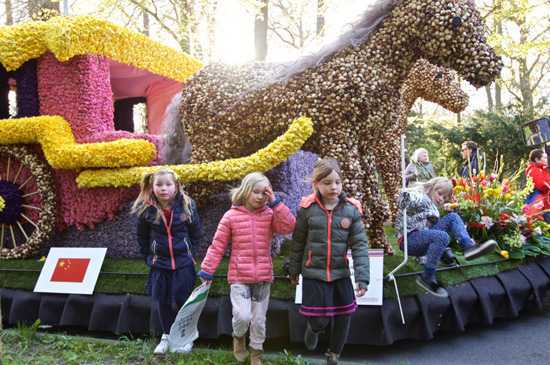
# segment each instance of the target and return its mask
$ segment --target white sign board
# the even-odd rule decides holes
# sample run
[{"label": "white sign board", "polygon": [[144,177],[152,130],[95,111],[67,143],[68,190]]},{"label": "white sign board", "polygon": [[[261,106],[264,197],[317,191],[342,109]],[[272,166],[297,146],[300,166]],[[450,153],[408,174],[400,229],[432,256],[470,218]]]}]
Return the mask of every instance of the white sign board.
[{"label": "white sign board", "polygon": [[200,315],[207,299],[210,283],[204,283],[196,288],[179,311],[173,324],[170,331],[170,348],[173,353],[199,337],[197,326]]},{"label": "white sign board", "polygon": [[50,249],[46,260],[34,289],[34,292],[76,294],[92,294],[94,290],[105,255],[108,248],[57,248],[55,247]]},{"label": "white sign board", "polygon": [[[368,290],[363,297],[356,297],[356,301],[358,305],[382,305],[383,299],[383,269],[384,249],[369,249],[370,273],[370,282],[368,286]],[[298,284],[296,289],[295,304],[302,304],[302,276],[300,275]],[[355,282],[353,265],[353,261],[350,250],[348,250],[348,260],[350,268],[352,284],[355,291]]]}]

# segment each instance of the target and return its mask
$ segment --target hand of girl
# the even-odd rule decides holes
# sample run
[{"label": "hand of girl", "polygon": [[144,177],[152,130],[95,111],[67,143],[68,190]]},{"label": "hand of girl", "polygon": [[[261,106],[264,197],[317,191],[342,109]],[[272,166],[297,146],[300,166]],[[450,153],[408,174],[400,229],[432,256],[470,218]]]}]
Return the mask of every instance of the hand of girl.
[{"label": "hand of girl", "polygon": [[201,281],[203,284],[206,283],[211,283],[211,280],[208,280],[202,277],[199,277]]},{"label": "hand of girl", "polygon": [[294,285],[298,285],[299,281],[299,277],[297,276],[293,279],[291,279],[291,283]]},{"label": "hand of girl", "polygon": [[366,289],[362,288],[360,288],[359,283],[356,283],[356,295],[357,297],[361,297],[365,295],[366,291]]},{"label": "hand of girl", "polygon": [[275,197],[274,193],[271,187],[266,185],[265,192],[268,198],[268,201],[270,204],[274,202],[276,198]]}]

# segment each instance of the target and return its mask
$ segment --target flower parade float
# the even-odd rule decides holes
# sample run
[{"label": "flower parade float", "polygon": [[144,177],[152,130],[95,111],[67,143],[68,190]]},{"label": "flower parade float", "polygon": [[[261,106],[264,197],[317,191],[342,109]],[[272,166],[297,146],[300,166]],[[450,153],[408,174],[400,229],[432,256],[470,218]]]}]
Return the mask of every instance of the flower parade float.
[{"label": "flower parade float", "polygon": [[[286,64],[251,63],[242,65],[212,64],[206,66],[190,78],[184,90],[181,109],[183,129],[193,146],[192,164],[248,155],[255,145],[269,141],[286,129],[296,114],[310,117],[315,124],[313,136],[305,143],[303,150],[338,159],[345,174],[344,189],[362,202],[369,241],[372,247],[385,249],[387,254],[393,251],[387,240],[382,223],[389,218],[389,211],[381,196],[376,172],[375,145],[385,131],[399,119],[400,91],[409,73],[419,59],[424,58],[432,64],[453,69],[465,80],[478,88],[491,83],[498,76],[502,66],[500,58],[486,42],[483,23],[474,1],[380,0],[373,5],[352,28],[335,42],[324,47],[318,52]],[[198,200],[220,190],[218,185],[197,184],[191,191]],[[204,127],[217,133],[200,133]],[[175,139],[184,140],[184,135],[175,135]]]},{"label": "flower parade float", "polygon": [[[0,260],[0,277],[5,278],[0,290],[4,324],[33,323],[40,318],[41,324],[62,327],[79,326],[88,330],[118,333],[147,334],[160,330],[155,306],[143,290],[147,268],[140,262],[133,236],[134,219],[127,208],[136,196],[140,174],[170,161],[162,161],[161,147],[174,144],[162,139],[162,109],[183,89],[181,109],[185,132],[196,150],[189,165],[170,166],[186,179],[207,181],[189,185],[192,197],[201,200],[226,190],[224,181],[239,179],[250,169],[268,170],[275,187],[278,183],[273,167],[303,144],[306,150],[339,158],[346,172],[346,189],[364,199],[373,246],[392,251],[380,222],[389,214],[375,183],[377,138],[395,139],[404,127],[401,108],[407,77],[422,57],[436,67],[449,67],[477,87],[490,83],[502,67],[499,59],[485,42],[482,23],[473,1],[380,1],[344,40],[311,57],[301,60],[284,74],[277,66],[259,63],[245,66],[209,65],[203,68],[200,62],[126,29],[89,17],[61,17],[43,22],[0,28],[0,83],[10,82],[17,90],[17,115],[0,121],[1,160],[0,211],[6,231],[4,243],[21,240],[26,252],[9,245],[4,256],[28,257],[39,248],[39,255],[25,260]],[[387,287],[383,306],[360,306],[353,319],[348,343],[387,345],[403,338],[429,339],[439,329],[462,331],[467,323],[491,323],[495,317],[515,317],[523,306],[539,304],[548,286],[548,263],[539,260],[522,264],[496,259],[481,273],[465,264],[448,282],[450,298],[443,300],[400,287],[406,323],[402,324],[394,295]],[[41,268],[38,258],[52,246],[81,247],[108,247],[108,255],[93,296],[33,293],[33,285],[11,286],[9,275],[37,275],[30,270],[18,272],[18,264]],[[293,300],[293,287],[281,273],[286,247],[275,259],[276,275],[267,319],[268,337],[283,337],[302,342],[305,322]],[[217,294],[209,298],[198,326],[202,338],[209,339],[231,334],[231,305],[223,277],[212,282]],[[117,122],[116,102],[145,97],[147,103],[149,134],[133,133],[126,120]],[[297,172],[316,159],[303,152],[293,156],[282,174],[292,176],[291,184],[298,185]],[[421,267],[411,262],[399,280],[406,283]],[[217,194],[201,211],[201,219],[218,206]],[[386,256],[386,267],[395,268],[397,256]],[[415,73],[419,85],[421,71],[433,76],[429,65]],[[160,93],[163,105],[155,107],[153,91]],[[445,106],[451,110],[459,109],[463,101]],[[33,238],[35,232],[45,239],[38,245]],[[195,98],[197,113],[188,107]],[[133,76],[124,78],[124,70],[130,70]],[[373,32],[357,31],[371,27]]]}]

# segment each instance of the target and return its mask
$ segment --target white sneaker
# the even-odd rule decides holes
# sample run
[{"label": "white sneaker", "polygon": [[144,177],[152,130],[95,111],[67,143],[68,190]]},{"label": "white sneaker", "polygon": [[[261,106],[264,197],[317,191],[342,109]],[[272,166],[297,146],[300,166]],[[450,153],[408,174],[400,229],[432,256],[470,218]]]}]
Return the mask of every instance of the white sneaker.
[{"label": "white sneaker", "polygon": [[154,351],[155,354],[163,354],[167,352],[169,347],[169,337],[167,334],[163,334],[160,342],[157,346]]},{"label": "white sneaker", "polygon": [[180,348],[175,350],[171,350],[171,352],[175,353],[179,353],[184,354],[191,352],[191,351],[193,347],[193,342],[192,342],[187,343],[187,344]]}]

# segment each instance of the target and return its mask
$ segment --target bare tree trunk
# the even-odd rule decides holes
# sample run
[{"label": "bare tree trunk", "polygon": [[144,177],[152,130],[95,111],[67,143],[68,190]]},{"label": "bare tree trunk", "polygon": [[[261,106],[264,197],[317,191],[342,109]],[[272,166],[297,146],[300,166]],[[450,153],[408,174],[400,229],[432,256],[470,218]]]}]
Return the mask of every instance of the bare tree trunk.
[{"label": "bare tree trunk", "polygon": [[[496,110],[498,110],[502,108],[502,90],[501,86],[498,81],[495,81],[495,106]],[[499,19],[495,26],[495,31],[496,29],[497,34],[502,35],[503,32],[502,27],[502,21],[499,17]]]},{"label": "bare tree trunk", "polygon": [[498,81],[495,81],[495,107],[497,110],[502,108],[503,104],[502,103],[502,89]]},{"label": "bare tree trunk", "polygon": [[178,7],[180,21],[179,23],[180,27],[179,32],[182,35],[178,42],[182,51],[192,55],[191,46],[190,34],[189,29],[189,22],[193,20],[189,17],[188,8],[189,6],[186,1],[185,3],[180,3]]},{"label": "bare tree trunk", "polygon": [[6,18],[6,25],[13,25],[13,18],[12,5],[11,0],[5,0]]},{"label": "bare tree trunk", "polygon": [[492,94],[490,85],[487,85],[486,87],[485,85],[485,89],[487,97],[489,112],[493,112],[494,110],[494,106]]},{"label": "bare tree trunk", "polygon": [[150,36],[149,29],[150,28],[149,21],[149,16],[147,12],[142,12],[143,28],[142,33],[148,37]]},{"label": "bare tree trunk", "polygon": [[262,61],[266,59],[268,48],[267,40],[268,20],[268,6],[269,0],[261,0],[265,5],[261,9],[262,19],[258,16],[256,16],[255,23],[254,35],[255,35],[254,41],[255,47],[255,60]]},{"label": "bare tree trunk", "polygon": [[532,89],[530,85],[529,74],[527,62],[526,58],[522,58],[518,60],[519,64],[519,77],[520,87],[522,98],[522,105],[525,111],[530,110],[528,111],[533,111],[533,96]]},{"label": "bare tree trunk", "polygon": [[207,55],[207,61],[210,61],[212,59],[213,51],[215,47],[215,39],[216,21],[215,16],[217,8],[218,1],[216,0],[209,1],[210,7],[208,10],[206,15],[207,19],[207,36],[208,40]]},{"label": "bare tree trunk", "polygon": [[38,1],[34,0],[28,0],[27,3],[28,12],[29,18],[33,18],[35,14],[37,14],[40,7],[39,6]]},{"label": "bare tree trunk", "polygon": [[199,32],[198,28],[199,22],[199,17],[197,16],[196,1],[195,0],[187,2],[190,4],[187,6],[188,16],[189,41],[190,43],[191,54],[198,59],[203,59],[203,49],[201,44],[199,40]]},{"label": "bare tree trunk", "polygon": [[325,9],[326,11],[325,4],[325,0],[318,0],[317,5],[317,22],[316,33],[318,37],[322,37],[324,35],[325,25]]}]

